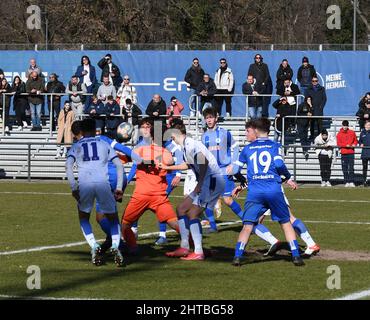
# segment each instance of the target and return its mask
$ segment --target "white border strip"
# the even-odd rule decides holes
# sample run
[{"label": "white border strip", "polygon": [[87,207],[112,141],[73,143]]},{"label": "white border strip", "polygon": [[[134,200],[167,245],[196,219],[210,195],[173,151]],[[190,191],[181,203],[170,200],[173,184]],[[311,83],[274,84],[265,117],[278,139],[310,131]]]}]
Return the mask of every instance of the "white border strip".
[{"label": "white border strip", "polygon": [[52,297],[32,296],[26,296],[8,295],[4,295],[0,294],[0,299],[5,299],[28,300],[108,300],[110,299],[96,298],[82,298],[84,297],[79,298],[71,297],[73,298],[63,297]]},{"label": "white border strip", "polygon": [[370,296],[370,289],[368,290],[366,290],[350,294],[340,298],[336,298],[332,300],[356,300],[364,298]]}]

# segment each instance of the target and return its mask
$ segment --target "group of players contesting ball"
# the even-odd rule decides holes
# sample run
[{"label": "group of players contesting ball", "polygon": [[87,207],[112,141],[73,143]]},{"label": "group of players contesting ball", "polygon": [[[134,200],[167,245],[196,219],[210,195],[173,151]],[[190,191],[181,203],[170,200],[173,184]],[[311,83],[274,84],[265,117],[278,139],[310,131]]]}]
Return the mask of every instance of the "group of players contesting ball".
[{"label": "group of players contesting ball", "polygon": [[[171,127],[157,135],[155,121],[150,118],[144,118],[139,122],[140,137],[139,142],[132,150],[116,140],[96,132],[95,121],[90,119],[73,122],[72,129],[76,141],[69,150],[66,162],[66,173],[72,189],[72,195],[77,200],[80,225],[84,236],[91,249],[92,263],[99,266],[103,264],[105,253],[110,250],[118,267],[125,266],[125,254],[137,254],[137,223],[144,212],[150,210],[156,214],[160,227],[160,237],[156,243],[165,243],[166,224],[180,234],[180,247],[165,254],[169,257],[177,257],[183,260],[204,260],[207,252],[203,249],[201,217],[204,212],[211,226],[203,231],[218,232],[213,210],[221,197],[242,222],[243,226],[238,238],[232,263],[236,267],[244,263],[244,252],[250,237],[253,233],[270,244],[266,255],[274,255],[281,247],[281,243],[262,222],[265,216],[271,214],[271,220],[279,222],[290,247],[293,265],[299,266],[304,265],[299,249],[296,234],[306,243],[305,255],[313,255],[319,252],[320,248],[312,238],[303,222],[292,215],[288,201],[284,193],[282,184],[287,184],[293,191],[297,187],[284,163],[280,150],[281,146],[268,138],[271,122],[265,118],[246,122],[246,138],[249,143],[239,153],[239,146],[234,140],[230,132],[218,126],[218,115],[215,108],[207,108],[202,112],[208,129],[203,134],[200,142],[186,135],[186,128],[182,120],[178,118],[172,120]],[[186,170],[192,170],[197,182],[174,210],[169,198],[171,191],[180,183],[181,173]],[[122,201],[123,193],[126,186],[136,175],[136,181],[134,191],[125,209],[120,223],[115,201]],[[104,243],[100,245],[95,239],[89,219],[96,199],[96,219],[107,237]],[[245,188],[249,188],[243,210],[235,200]],[[121,161],[133,161],[132,169],[127,177]],[[240,172],[244,165],[248,166],[246,179]],[[78,182],[74,179],[73,166],[77,166]],[[241,184],[235,187],[234,179]]]}]

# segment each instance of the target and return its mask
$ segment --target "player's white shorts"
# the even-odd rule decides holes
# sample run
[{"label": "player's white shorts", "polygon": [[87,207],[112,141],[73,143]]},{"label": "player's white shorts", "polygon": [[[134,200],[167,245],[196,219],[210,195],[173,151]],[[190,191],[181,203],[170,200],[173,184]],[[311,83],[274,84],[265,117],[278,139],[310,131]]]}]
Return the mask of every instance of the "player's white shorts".
[{"label": "player's white shorts", "polygon": [[184,185],[184,196],[186,195],[190,195],[194,190],[197,184],[196,176],[195,175],[193,171],[194,170],[188,170],[185,178]]},{"label": "player's white shorts", "polygon": [[111,190],[111,187],[108,181],[106,183],[102,183],[96,184],[97,183],[81,184],[79,182],[79,191],[80,199],[78,203],[78,207],[80,211],[87,213],[91,212],[93,208],[95,198],[99,203],[100,209],[100,213],[116,213],[116,202],[113,194]]},{"label": "player's white shorts", "polygon": [[[282,186],[282,190],[284,197],[285,201],[288,207],[290,208],[290,205],[288,200],[285,194],[284,189]],[[267,216],[271,216],[271,210],[269,209],[262,215]]]},{"label": "player's white shorts", "polygon": [[225,187],[225,181],[223,175],[215,175],[211,176],[205,180],[202,186],[200,195],[193,192],[188,195],[193,199],[193,204],[199,206],[203,208],[207,208],[213,210],[219,198],[223,195]]}]

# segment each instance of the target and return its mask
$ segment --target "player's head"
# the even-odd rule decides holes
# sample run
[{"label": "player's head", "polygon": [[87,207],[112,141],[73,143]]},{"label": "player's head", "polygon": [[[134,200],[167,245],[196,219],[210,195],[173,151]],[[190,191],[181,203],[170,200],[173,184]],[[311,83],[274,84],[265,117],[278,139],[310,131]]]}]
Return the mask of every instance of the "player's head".
[{"label": "player's head", "polygon": [[250,120],[246,122],[245,126],[245,130],[246,138],[248,142],[252,142],[256,140],[257,138],[256,132],[255,129],[255,124],[254,120]]},{"label": "player's head", "polygon": [[81,125],[81,129],[83,137],[94,136],[96,135],[96,123],[94,119],[87,118],[87,119],[82,120]]},{"label": "player's head", "polygon": [[206,124],[209,129],[213,129],[216,125],[218,120],[218,114],[216,108],[212,107],[208,107],[210,108],[206,108],[203,112],[203,116],[205,120]]},{"label": "player's head", "polygon": [[80,140],[82,137],[82,130],[81,125],[82,121],[81,120],[77,120],[73,122],[71,127],[71,131],[73,135],[76,140]]},{"label": "player's head", "polygon": [[154,122],[152,118],[150,117],[144,117],[146,118],[142,118],[139,122],[139,126],[140,136],[144,138],[145,139],[150,139],[153,137],[154,133]]},{"label": "player's head", "polygon": [[255,128],[257,137],[267,137],[270,131],[270,129],[271,123],[269,119],[265,118],[262,118],[255,120]]},{"label": "player's head", "polygon": [[184,140],[186,136],[186,128],[184,123],[182,119],[178,118],[174,118],[176,119],[173,119],[171,127],[168,131],[170,134],[173,141],[175,141],[175,143],[182,145]]}]

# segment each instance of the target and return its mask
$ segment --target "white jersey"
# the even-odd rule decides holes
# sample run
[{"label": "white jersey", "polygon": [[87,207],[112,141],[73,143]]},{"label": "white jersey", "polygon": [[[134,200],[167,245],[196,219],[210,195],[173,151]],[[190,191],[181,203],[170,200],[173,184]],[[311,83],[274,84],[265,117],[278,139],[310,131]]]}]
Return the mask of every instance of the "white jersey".
[{"label": "white jersey", "polygon": [[86,137],[73,144],[70,150],[69,150],[67,158],[72,157],[77,165],[78,171],[78,180],[79,184],[86,184],[105,183],[109,181],[108,172],[108,162],[117,157],[117,154],[109,144],[98,137]]},{"label": "white jersey", "polygon": [[215,175],[220,175],[222,174],[217,162],[216,158],[214,156],[206,147],[201,141],[197,141],[191,138],[186,137],[184,143],[183,152],[184,150],[184,160],[189,166],[193,171],[197,178],[198,178],[200,171],[198,160],[196,159],[196,155],[199,153],[203,154],[208,161],[208,167],[207,172],[205,176],[205,180],[209,178],[210,176]]}]

